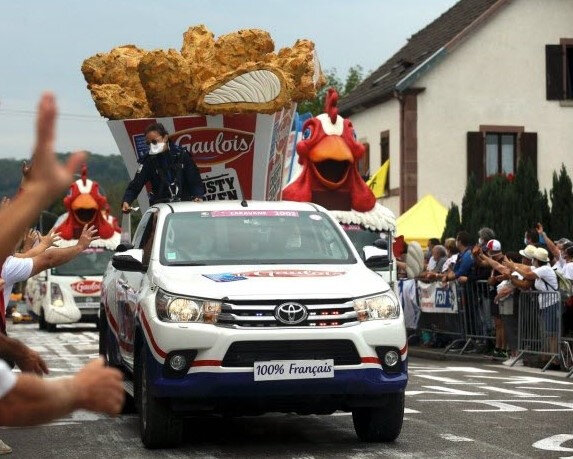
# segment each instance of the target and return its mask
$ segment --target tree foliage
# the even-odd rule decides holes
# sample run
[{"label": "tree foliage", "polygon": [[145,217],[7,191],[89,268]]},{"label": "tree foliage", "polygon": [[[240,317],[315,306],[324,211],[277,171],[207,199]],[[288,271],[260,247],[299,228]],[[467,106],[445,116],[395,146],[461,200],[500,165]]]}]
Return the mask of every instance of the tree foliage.
[{"label": "tree foliage", "polygon": [[523,235],[526,230],[535,226],[536,222],[542,222],[547,233],[556,237],[573,235],[573,194],[571,181],[563,165],[559,176],[554,174],[551,192],[551,211],[547,191],[541,192],[534,168],[530,160],[519,162],[515,176],[496,175],[485,180],[481,186],[477,187],[473,176],[468,180],[462,202],[461,227],[475,237],[480,228],[486,226],[492,228],[506,251],[514,251],[522,248]]},{"label": "tree foliage", "polygon": [[451,203],[446,219],[444,230],[441,239],[442,245],[448,237],[456,237],[457,233],[461,230],[461,222],[459,208],[455,203]]},{"label": "tree foliage", "polygon": [[324,112],[324,105],[328,88],[333,87],[336,89],[340,97],[342,97],[352,91],[357,85],[361,83],[364,77],[363,68],[359,65],[355,65],[349,69],[346,79],[343,82],[335,68],[324,71],[327,82],[318,92],[316,99],[301,102],[296,110],[301,113],[310,113],[314,116]]},{"label": "tree foliage", "polygon": [[573,238],[573,193],[572,182],[567,172],[566,166],[562,164],[559,175],[555,172],[553,174],[552,188],[550,192],[551,201],[552,205],[550,215],[547,221],[550,222],[550,230],[556,239],[563,237]]}]

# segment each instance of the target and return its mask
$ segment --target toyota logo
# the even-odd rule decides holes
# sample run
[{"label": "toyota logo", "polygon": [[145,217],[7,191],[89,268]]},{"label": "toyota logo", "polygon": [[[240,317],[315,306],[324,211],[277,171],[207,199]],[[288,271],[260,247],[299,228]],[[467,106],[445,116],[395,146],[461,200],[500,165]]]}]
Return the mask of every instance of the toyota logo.
[{"label": "toyota logo", "polygon": [[307,308],[303,305],[298,303],[288,302],[289,303],[284,303],[277,306],[274,313],[277,320],[283,324],[288,325],[297,325],[306,320],[308,316],[308,312]]}]

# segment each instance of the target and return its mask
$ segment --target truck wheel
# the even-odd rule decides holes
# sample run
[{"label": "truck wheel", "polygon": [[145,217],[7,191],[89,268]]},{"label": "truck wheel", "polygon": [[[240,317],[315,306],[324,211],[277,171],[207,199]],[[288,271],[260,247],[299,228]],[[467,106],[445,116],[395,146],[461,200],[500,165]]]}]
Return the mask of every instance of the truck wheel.
[{"label": "truck wheel", "polygon": [[45,319],[44,309],[42,308],[41,308],[38,322],[39,326],[39,330],[47,330],[47,323]]},{"label": "truck wheel", "polygon": [[176,447],[181,443],[183,430],[183,424],[182,420],[174,416],[169,407],[161,398],[154,397],[149,391],[148,380],[148,366],[145,346],[143,346],[139,355],[140,357],[137,363],[136,372],[137,397],[141,440],[145,447],[151,449],[155,448]]},{"label": "truck wheel", "polygon": [[353,421],[356,433],[360,440],[367,442],[390,442],[395,440],[400,433],[402,425],[404,412],[404,393],[398,393],[388,394],[387,405],[379,407],[358,408],[352,411]]},{"label": "truck wheel", "polygon": [[48,332],[52,333],[57,331],[57,324],[54,324],[46,322],[46,328]]}]

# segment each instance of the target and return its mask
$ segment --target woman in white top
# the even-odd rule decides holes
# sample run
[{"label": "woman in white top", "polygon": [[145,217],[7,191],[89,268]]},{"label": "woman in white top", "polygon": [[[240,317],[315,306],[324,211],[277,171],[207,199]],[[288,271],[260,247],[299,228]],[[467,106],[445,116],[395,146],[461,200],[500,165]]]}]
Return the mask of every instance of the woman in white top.
[{"label": "woman in white top", "polygon": [[446,250],[447,257],[442,267],[442,272],[444,273],[446,272],[455,265],[458,255],[458,251],[455,238],[447,238],[445,241],[444,246]]}]

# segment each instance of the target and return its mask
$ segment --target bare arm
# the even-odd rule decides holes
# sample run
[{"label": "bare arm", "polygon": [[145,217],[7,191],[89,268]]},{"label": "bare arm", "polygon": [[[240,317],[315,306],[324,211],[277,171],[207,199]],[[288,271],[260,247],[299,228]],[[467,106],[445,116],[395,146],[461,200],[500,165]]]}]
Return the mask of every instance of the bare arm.
[{"label": "bare arm", "polygon": [[18,376],[15,386],[1,399],[0,408],[0,425],[7,426],[28,426],[42,424],[67,415],[78,409],[82,409],[114,415],[120,412],[124,399],[124,391],[122,381],[122,375],[119,370],[104,366],[103,360],[100,358],[89,363],[74,376],[52,380],[44,380],[36,376],[24,374]]},{"label": "bare arm", "polygon": [[49,373],[46,363],[44,361],[37,352],[31,349],[21,342],[15,339],[10,338],[5,335],[0,333],[0,358],[14,361],[19,368],[24,372],[32,372],[40,375]]},{"label": "bare arm", "polygon": [[56,233],[52,230],[45,236],[40,237],[39,243],[27,251],[13,255],[18,258],[32,258],[36,256],[41,254],[49,248],[53,246],[60,238],[58,233]]},{"label": "bare arm", "polygon": [[95,235],[97,231],[94,226],[87,227],[87,225],[85,225],[77,244],[74,246],[63,248],[58,248],[47,250],[33,258],[33,263],[32,276],[47,269],[62,265],[71,260],[89,247],[90,243],[99,237]]},{"label": "bare arm", "polygon": [[556,259],[559,259],[561,255],[559,249],[556,245],[546,234],[543,230],[543,228],[541,225],[541,231],[538,231],[540,235],[542,235],[548,249],[553,255]]},{"label": "bare arm", "polygon": [[84,154],[80,153],[73,154],[65,166],[59,163],[53,150],[55,127],[56,112],[55,97],[49,93],[44,93],[41,97],[38,110],[37,121],[36,143],[32,157],[32,168],[29,174],[29,179],[19,194],[7,204],[0,209],[0,219],[3,223],[0,227],[0,263],[3,263],[7,256],[11,254],[25,228],[30,227],[37,218],[41,210],[49,206],[53,200],[65,191],[73,180],[73,172],[78,169],[84,158]]}]

